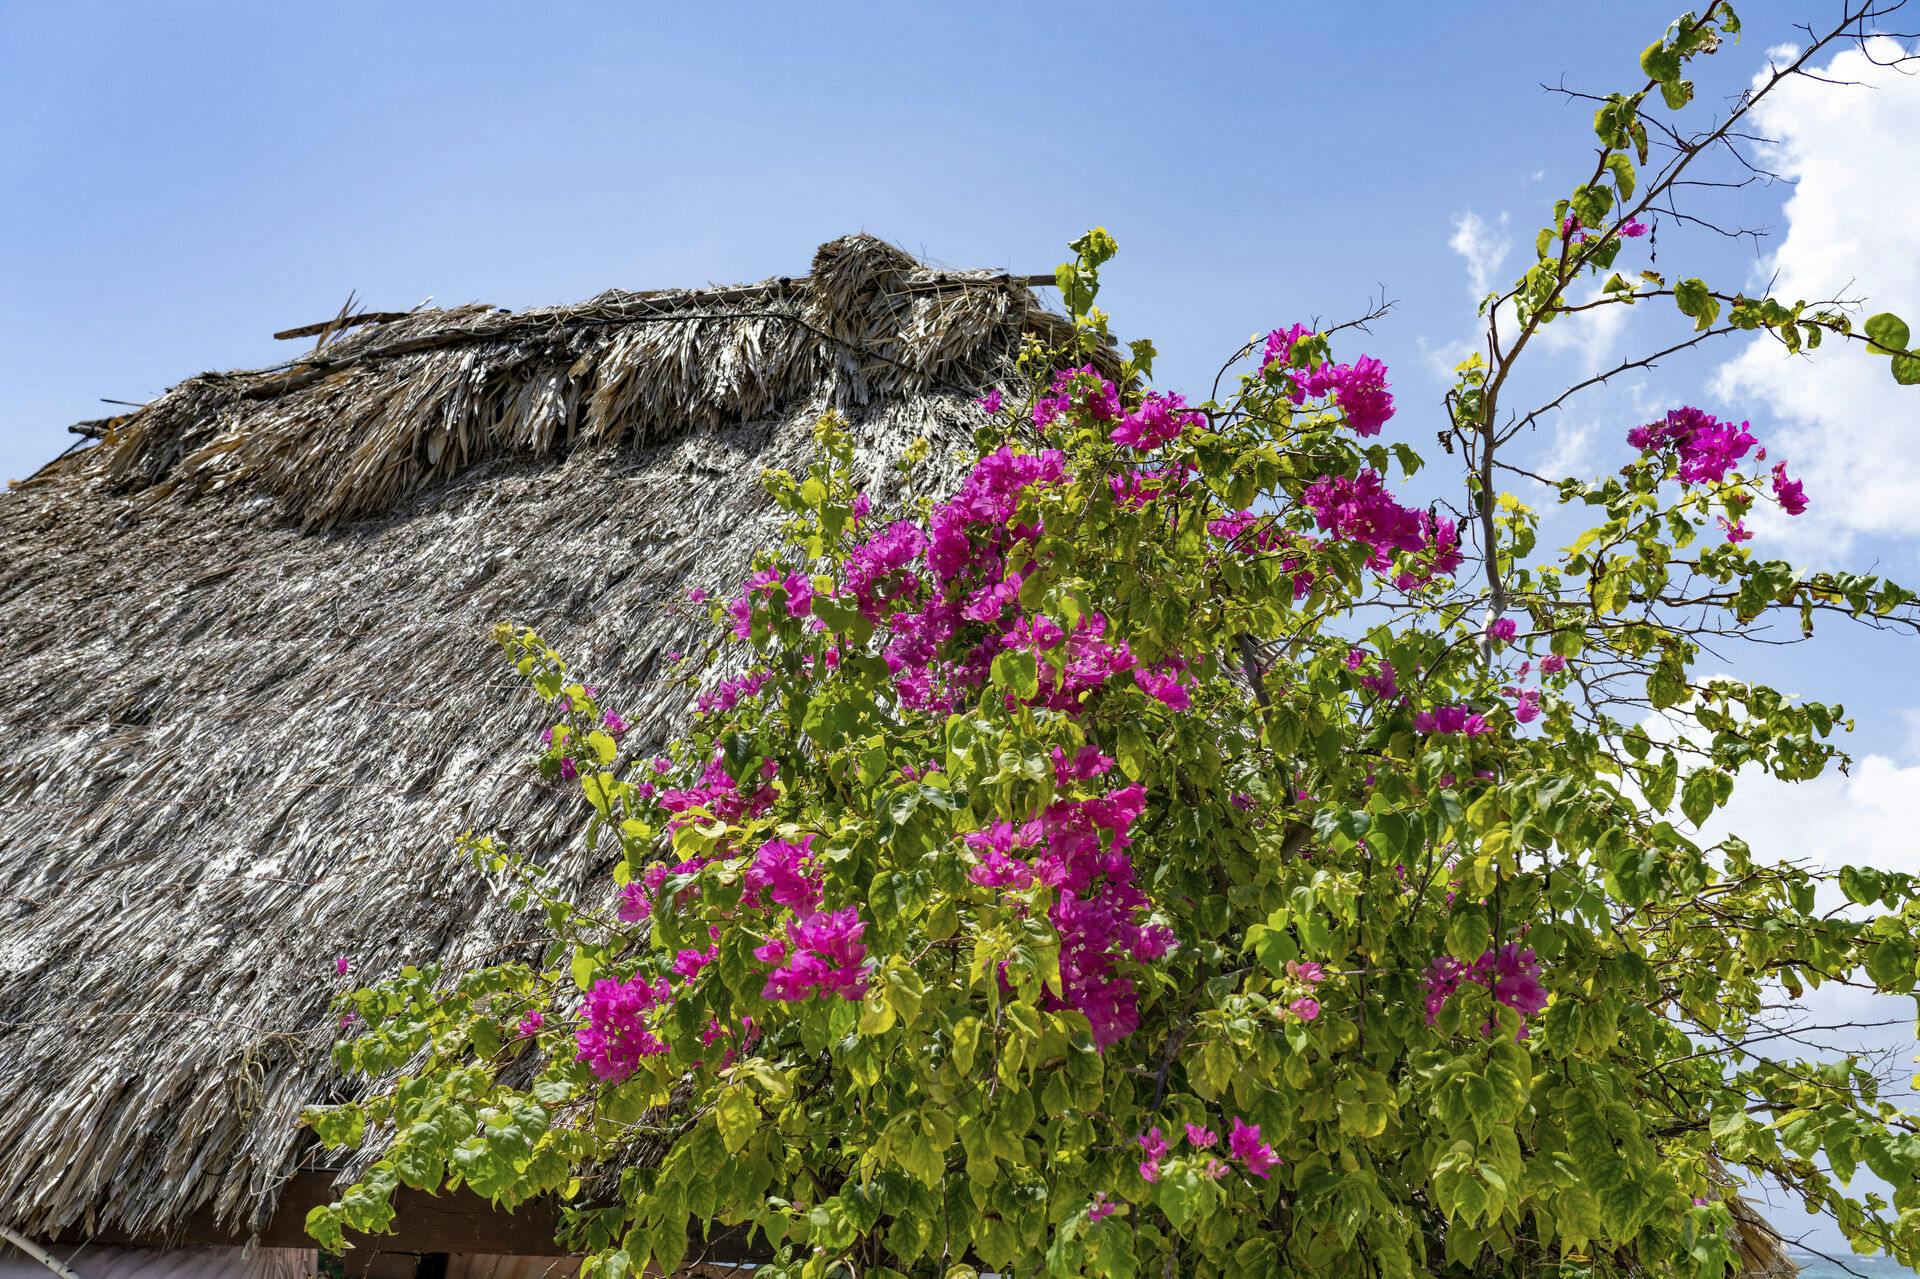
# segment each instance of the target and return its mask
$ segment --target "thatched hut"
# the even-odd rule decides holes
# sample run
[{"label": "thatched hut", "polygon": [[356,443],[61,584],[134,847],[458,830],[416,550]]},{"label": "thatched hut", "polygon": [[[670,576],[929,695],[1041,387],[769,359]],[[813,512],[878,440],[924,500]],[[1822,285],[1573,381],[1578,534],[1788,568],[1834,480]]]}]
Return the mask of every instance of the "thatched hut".
[{"label": "thatched hut", "polygon": [[[1022,339],[1067,334],[1019,276],[930,270],[876,239],[855,235],[821,246],[809,275],[736,288],[605,294],[579,305],[513,313],[478,305],[319,325],[314,351],[276,369],[194,377],[138,411],[75,428],[93,441],[0,496],[0,737],[9,748],[0,776],[0,1279],[71,1269],[92,1278],[310,1272],[304,1213],[332,1196],[334,1174],[295,1123],[304,1106],[336,1097],[328,1003],[340,985],[411,962],[476,963],[515,941],[521,923],[449,852],[459,832],[496,831],[584,893],[604,874],[579,840],[579,804],[539,784],[525,762],[541,719],[503,671],[487,632],[503,616],[530,622],[605,684],[642,746],[670,735],[688,697],[667,657],[704,641],[684,593],[734,582],[777,518],[757,481],[763,467],[798,464],[823,410],[847,415],[875,486],[916,438],[942,453],[966,440],[979,394],[1010,379]],[[396,1233],[356,1253],[349,1273],[502,1279],[572,1270],[554,1259],[550,1211],[497,1214],[469,1197],[402,1194]],[[1750,1272],[1791,1270],[1757,1217],[1740,1241]]]},{"label": "thatched hut", "polygon": [[[870,236],[823,245],[808,275],[737,288],[605,294],[579,305],[512,313],[483,305],[424,311],[326,331],[308,356],[272,370],[195,376],[132,414],[79,427],[99,442],[60,459],[0,498],[0,615],[8,672],[0,692],[0,1101],[0,1228],[68,1257],[74,1245],[301,1247],[303,1214],[332,1184],[295,1119],[335,1089],[328,999],[342,984],[410,962],[479,960],[510,939],[518,923],[449,851],[465,828],[497,830],[583,887],[601,873],[576,837],[581,806],[542,787],[524,762],[539,726],[533,702],[511,687],[487,630],[507,615],[533,623],[607,684],[641,740],[668,736],[684,702],[665,655],[702,643],[684,592],[736,580],[775,519],[758,473],[803,460],[813,422],[830,407],[849,418],[872,475],[917,437],[944,453],[967,437],[975,398],[1007,376],[1024,335],[1065,333],[1019,277],[929,269]],[[386,1249],[413,1254],[552,1252],[551,1222],[532,1212],[501,1220],[455,1198],[411,1198]],[[375,1264],[412,1274],[411,1256]]]}]

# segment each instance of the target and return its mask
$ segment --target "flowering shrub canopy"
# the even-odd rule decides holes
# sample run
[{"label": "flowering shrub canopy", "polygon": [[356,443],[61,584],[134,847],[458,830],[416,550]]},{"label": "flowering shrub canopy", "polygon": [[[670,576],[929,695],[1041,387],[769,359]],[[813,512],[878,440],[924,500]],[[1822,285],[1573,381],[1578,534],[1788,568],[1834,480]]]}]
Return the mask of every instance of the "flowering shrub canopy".
[{"label": "flowering shrub canopy", "polygon": [[[1817,614],[1911,625],[1913,596],[1889,582],[1762,559],[1741,520],[1761,503],[1795,516],[1811,501],[1754,429],[1688,405],[1622,432],[1623,470],[1551,490],[1594,525],[1558,552],[1536,546],[1536,513],[1494,486],[1504,369],[1579,279],[1609,274],[1655,210],[1635,189],[1649,93],[1684,106],[1680,63],[1737,28],[1717,4],[1647,51],[1648,87],[1603,102],[1599,175],[1553,211],[1535,264],[1506,300],[1521,327],[1461,368],[1445,437],[1469,463],[1464,507],[1417,505],[1395,491],[1420,458],[1382,435],[1397,415],[1384,367],[1339,333],[1277,328],[1226,396],[1201,403],[1142,389],[1152,349],[1103,367],[1105,319],[1091,307],[1112,240],[1089,232],[1059,277],[1084,339],[1079,350],[1026,352],[1027,379],[981,401],[976,448],[956,489],[886,512],[857,488],[844,424],[822,421],[817,466],[766,480],[791,522],[733,599],[706,600],[720,673],[668,754],[636,758],[617,708],[530,631],[502,625],[500,644],[555,716],[538,754],[546,778],[579,791],[613,872],[603,898],[566,902],[508,848],[469,841],[477,869],[508,878],[551,935],[543,955],[459,974],[415,970],[342,996],[341,1067],[383,1081],[367,1099],[309,1115],[327,1143],[384,1142],[360,1183],[309,1220],[322,1242],[387,1225],[396,1186],[465,1187],[508,1206],[551,1193],[568,1201],[567,1240],[605,1277],[675,1266],[713,1225],[748,1224],[774,1275],[1027,1274],[1529,1274],[1557,1265],[1714,1278],[1734,1263],[1731,1169],[1779,1180],[1869,1248],[1920,1258],[1920,1134],[1857,1063],[1801,1064],[1750,1038],[1773,1008],[1833,979],[1911,993],[1920,898],[1908,876],[1757,863],[1737,837],[1707,847],[1689,833],[1727,801],[1738,771],[1806,780],[1836,763],[1841,709],[1697,671],[1702,637],[1779,614],[1810,630]],[[1854,331],[1844,313],[1666,286],[1650,270],[1616,296],[1670,296],[1705,329],[1727,300],[1737,330],[1767,329],[1794,346]],[[1891,1199],[1846,1190],[1861,1164],[1893,1186]],[[1905,348],[1879,316],[1870,343]]]}]

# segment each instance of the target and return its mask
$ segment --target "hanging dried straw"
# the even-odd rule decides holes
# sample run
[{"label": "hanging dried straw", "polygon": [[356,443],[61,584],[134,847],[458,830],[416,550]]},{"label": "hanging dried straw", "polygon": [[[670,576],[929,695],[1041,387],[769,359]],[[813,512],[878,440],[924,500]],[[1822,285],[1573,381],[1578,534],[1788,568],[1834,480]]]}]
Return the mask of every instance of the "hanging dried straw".
[{"label": "hanging dried straw", "polygon": [[334,956],[349,955],[357,982],[406,962],[471,962],[516,940],[518,923],[449,850],[469,825],[499,832],[585,891],[601,872],[581,847],[577,804],[542,788],[524,762],[543,721],[504,673],[487,631],[504,616],[535,624],[605,685],[643,748],[667,737],[686,705],[666,654],[704,643],[684,592],[734,582],[775,524],[758,472],[804,462],[813,421],[829,407],[846,412],[875,485],[916,437],[945,456],[979,421],[971,400],[1006,378],[1024,335],[1066,332],[1021,283],[989,272],[940,273],[873,239],[856,235],[822,246],[809,277],[728,290],[605,294],[583,305],[511,314],[476,305],[362,325],[285,368],[195,377],[138,411],[98,425],[99,445],[63,458],[0,499],[0,632],[8,637],[0,732],[10,747],[0,797],[0,1223],[40,1238],[68,1229],[165,1233],[209,1205],[224,1224],[260,1227],[307,1148],[294,1120],[336,1084],[327,1056]]}]

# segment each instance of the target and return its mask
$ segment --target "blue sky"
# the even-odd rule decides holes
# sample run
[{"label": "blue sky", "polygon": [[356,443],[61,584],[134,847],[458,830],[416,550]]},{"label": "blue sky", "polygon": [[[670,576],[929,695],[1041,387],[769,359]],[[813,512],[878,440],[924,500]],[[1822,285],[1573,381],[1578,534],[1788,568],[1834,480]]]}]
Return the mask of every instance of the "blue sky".
[{"label": "blue sky", "polygon": [[[1471,265],[1505,283],[1553,201],[1591,166],[1589,112],[1541,91],[1542,81],[1606,91],[1637,79],[1636,59],[1680,2],[1122,6],[1118,5],[503,5],[400,5],[260,6],[167,0],[144,5],[0,3],[0,161],[11,179],[0,226],[0,478],[21,478],[68,444],[67,423],[116,411],[100,397],[141,401],[201,369],[259,365],[294,354],[272,331],[330,317],[352,289],[374,310],[481,300],[516,308],[600,292],[803,273],[818,242],[861,228],[950,265],[1048,270],[1085,226],[1105,224],[1122,245],[1102,298],[1123,334],[1157,340],[1162,383],[1202,391],[1222,356],[1251,334],[1301,318],[1345,319],[1382,286],[1400,305],[1360,347],[1389,361],[1402,411],[1390,430],[1431,454],[1445,367],[1473,334]],[[1920,397],[1895,398],[1883,370],[1837,354],[1794,369],[1767,350],[1728,349],[1615,387],[1524,444],[1525,456],[1603,469],[1624,460],[1624,430],[1679,400],[1745,419],[1807,474],[1815,511],[1793,527],[1759,526],[1790,559],[1920,576],[1920,472],[1908,458]],[[1662,229],[1661,262],[1737,287],[1769,271],[1808,296],[1849,286],[1920,319],[1920,176],[1896,161],[1920,127],[1920,83],[1881,77],[1871,89],[1800,88],[1765,119],[1779,165],[1801,181],[1740,192],[1736,220],[1775,233],[1760,244]],[[1861,768],[1797,793],[1759,787],[1731,816],[1770,852],[1920,868],[1920,685],[1911,648],[1856,631],[1805,649],[1732,652],[1728,668],[1854,708]],[[1825,18],[1829,5],[1753,5],[1744,42],[1704,68],[1703,104],[1744,85],[1801,10]],[[1573,375],[1673,319],[1636,315],[1622,329],[1567,332],[1547,372]]]},{"label": "blue sky", "polygon": [[1279,6],[1184,7],[1176,15],[1061,5],[1043,22],[1016,5],[734,7],[725,22],[701,16],[706,6],[468,6],[457,25],[432,6],[347,5],[306,8],[181,3],[1,7],[0,145],[19,196],[0,209],[3,467],[12,476],[37,463],[66,421],[96,414],[98,396],[141,400],[190,372],[285,357],[271,331],[332,314],[351,288],[377,308],[480,299],[515,307],[634,287],[800,273],[819,241],[862,228],[949,263],[1047,270],[1081,228],[1106,224],[1124,248],[1107,299],[1125,328],[1160,340],[1169,381],[1193,381],[1249,332],[1301,314],[1346,315],[1383,283],[1404,307],[1380,340],[1412,396],[1405,356],[1420,335],[1459,330],[1463,274],[1446,247],[1450,217],[1469,209],[1521,211],[1582,164],[1586,116],[1541,94],[1541,79],[1610,86],[1635,72],[1635,54],[1671,17],[1664,5],[1622,4],[1612,38],[1555,36],[1583,11],[1571,6],[1429,6]]},{"label": "blue sky", "polygon": [[[199,370],[260,365],[294,353],[272,331],[331,316],[352,289],[375,310],[482,300],[516,308],[627,288],[800,274],[820,241],[862,228],[947,264],[1048,270],[1080,229],[1105,224],[1123,246],[1103,298],[1123,332],[1159,342],[1163,383],[1196,388],[1247,334],[1300,318],[1345,319],[1382,286],[1400,305],[1365,346],[1391,364],[1402,412],[1393,429],[1431,453],[1446,365],[1473,331],[1466,261],[1451,246],[1464,216],[1515,245],[1491,278],[1508,279],[1550,203],[1590,166],[1588,112],[1541,91],[1543,81],[1604,90],[1635,77],[1637,53],[1673,16],[1667,3],[1529,4],[1338,6],[1054,6],[1043,21],[1015,5],[735,7],[720,21],[698,6],[469,5],[455,24],[434,6],[264,7],[176,0],[143,6],[0,4],[0,151],[15,194],[0,215],[0,478],[20,478],[69,443],[66,424],[116,410],[100,398],[141,401]],[[1755,652],[1755,674],[1818,673],[1826,695],[1865,706],[1857,746],[1910,758],[1920,680],[1887,677],[1902,649],[1854,634],[1840,663]],[[1719,364],[1708,358],[1613,392],[1525,448],[1604,468],[1639,409],[1691,398],[1769,431],[1768,406],[1708,393]],[[1853,500],[1812,485],[1816,509],[1788,544],[1805,553],[1920,575],[1901,485],[1870,475],[1896,513],[1865,530],[1833,517]],[[1736,286],[1783,242],[1785,185],[1740,193],[1739,220],[1776,231],[1761,245],[1664,230],[1667,261]],[[1736,89],[1792,31],[1786,4],[1750,18],[1743,44],[1703,66],[1702,103]],[[1554,371],[1579,370],[1584,352],[1567,350]]]}]

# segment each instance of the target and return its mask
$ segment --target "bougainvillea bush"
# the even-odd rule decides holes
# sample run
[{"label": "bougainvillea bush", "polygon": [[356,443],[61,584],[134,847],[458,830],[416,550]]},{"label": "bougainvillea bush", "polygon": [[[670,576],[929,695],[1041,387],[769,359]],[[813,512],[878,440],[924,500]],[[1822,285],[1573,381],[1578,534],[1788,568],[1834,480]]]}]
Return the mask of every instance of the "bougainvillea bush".
[{"label": "bougainvillea bush", "polygon": [[1076,351],[1028,350],[1025,381],[986,394],[958,484],[889,510],[857,488],[847,428],[823,420],[811,470],[766,477],[790,522],[734,596],[707,600],[715,646],[686,665],[706,690],[682,738],[658,756],[628,749],[619,706],[530,631],[504,624],[496,637],[552,716],[537,767],[592,808],[587,834],[614,864],[604,895],[563,901],[515,850],[472,838],[466,851],[552,934],[521,961],[460,973],[415,970],[342,996],[341,1067],[372,1079],[367,1099],[309,1114],[325,1142],[373,1145],[359,1182],[308,1222],[323,1243],[387,1226],[396,1187],[465,1187],[509,1207],[548,1194],[568,1205],[563,1241],[604,1277],[680,1265],[720,1232],[774,1275],[1081,1275],[1725,1273],[1741,1180],[1767,1179],[1834,1217],[1861,1249],[1920,1259],[1920,1136],[1859,1061],[1797,1061],[1763,1030],[1813,986],[1839,981],[1911,993],[1920,892],[1906,875],[1761,863],[1740,840],[1696,837],[1742,774],[1804,781],[1840,764],[1841,709],[1702,670],[1707,640],[1766,623],[1810,633],[1816,621],[1912,627],[1912,595],[1882,579],[1797,569],[1767,554],[1755,509],[1790,518],[1822,499],[1727,406],[1683,404],[1617,431],[1618,471],[1535,488],[1589,527],[1560,549],[1537,543],[1537,512],[1505,491],[1499,451],[1523,425],[1501,398],[1514,362],[1545,324],[1587,305],[1641,306],[1694,342],[1729,333],[1770,335],[1792,351],[1839,338],[1915,380],[1904,325],[1657,275],[1643,253],[1687,171],[1738,131],[1680,132],[1685,63],[1738,31],[1719,3],[1674,25],[1643,57],[1644,87],[1598,99],[1594,176],[1552,210],[1525,276],[1488,306],[1487,352],[1466,362],[1435,426],[1466,477],[1449,502],[1415,504],[1401,492],[1419,464],[1383,365],[1355,349],[1356,330],[1289,325],[1257,339],[1205,400],[1149,389],[1151,347],[1113,358],[1094,298],[1112,240],[1089,232],[1057,281],[1083,340]]}]

